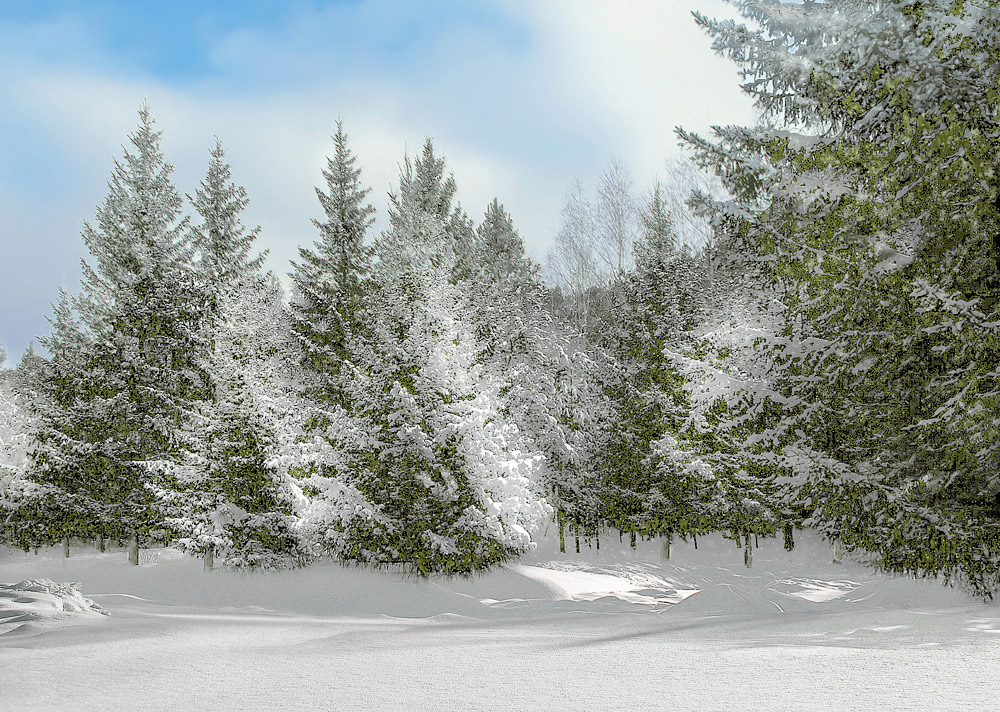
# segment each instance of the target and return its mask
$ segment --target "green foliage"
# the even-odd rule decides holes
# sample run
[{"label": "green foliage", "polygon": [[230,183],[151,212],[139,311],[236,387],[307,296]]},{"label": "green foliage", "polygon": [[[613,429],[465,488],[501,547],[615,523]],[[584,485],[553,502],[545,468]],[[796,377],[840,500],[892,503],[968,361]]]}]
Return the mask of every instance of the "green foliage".
[{"label": "green foliage", "polygon": [[[717,206],[732,245],[774,279],[787,313],[780,337],[764,344],[774,360],[777,389],[786,406],[774,452],[784,471],[774,479],[788,510],[803,508],[811,523],[852,548],[876,552],[887,569],[960,580],[978,595],[990,595],[1000,554],[977,506],[995,492],[998,451],[996,447],[994,324],[1000,214],[995,203],[996,117],[983,97],[996,93],[996,58],[991,21],[957,3],[882,3],[870,5],[832,2],[821,5],[743,4],[741,9],[765,28],[761,33],[698,18],[716,37],[716,48],[741,63],[763,114],[787,128],[720,129],[720,145],[684,133],[704,165],[716,168],[732,188],[736,203]],[[880,53],[851,53],[855,42],[896,47],[893,62]],[[847,44],[827,34],[836,10],[841,29],[857,36]],[[771,31],[792,40],[779,46],[768,44]],[[892,530],[885,521],[923,521]]]}]

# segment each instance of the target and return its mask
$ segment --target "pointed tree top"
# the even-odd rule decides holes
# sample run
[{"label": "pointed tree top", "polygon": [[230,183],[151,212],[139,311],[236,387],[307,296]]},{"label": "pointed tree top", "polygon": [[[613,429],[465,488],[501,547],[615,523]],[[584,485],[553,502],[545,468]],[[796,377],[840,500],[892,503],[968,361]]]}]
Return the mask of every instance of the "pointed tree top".
[{"label": "pointed tree top", "polygon": [[199,268],[213,290],[222,290],[254,276],[259,276],[268,250],[251,259],[249,255],[254,241],[259,233],[259,226],[248,231],[242,223],[241,214],[249,203],[246,190],[232,182],[231,166],[225,161],[225,152],[218,137],[211,149],[208,169],[194,197],[188,197],[201,219],[201,223],[191,229],[194,246],[200,257]]}]

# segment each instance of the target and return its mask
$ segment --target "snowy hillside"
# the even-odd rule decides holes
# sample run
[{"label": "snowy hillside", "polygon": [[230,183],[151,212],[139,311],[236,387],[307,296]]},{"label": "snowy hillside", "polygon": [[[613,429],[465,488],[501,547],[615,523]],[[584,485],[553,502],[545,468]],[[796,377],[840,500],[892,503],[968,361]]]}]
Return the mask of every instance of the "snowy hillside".
[{"label": "snowy hillside", "polygon": [[67,561],[58,549],[31,555],[7,551],[0,560],[0,581],[7,585],[31,578],[78,582],[77,593],[64,592],[66,600],[90,599],[109,614],[67,613],[39,593],[35,604],[0,594],[0,649],[0,681],[6,710],[54,709],[71,699],[79,710],[269,709],[547,710],[775,710],[984,710],[994,708],[996,670],[1000,668],[1000,606],[976,602],[935,582],[882,577],[850,562],[832,563],[833,553],[821,539],[800,533],[794,552],[785,552],[779,540],[761,541],[749,570],[732,541],[701,538],[698,549],[675,541],[668,562],[658,541],[639,542],[635,553],[616,536],[576,555],[571,538],[563,555],[551,530],[537,550],[511,567],[474,580],[411,577],[324,564],[281,574],[204,573],[201,561],[169,551],[145,551],[140,567],[128,566],[125,552],[74,551]]}]

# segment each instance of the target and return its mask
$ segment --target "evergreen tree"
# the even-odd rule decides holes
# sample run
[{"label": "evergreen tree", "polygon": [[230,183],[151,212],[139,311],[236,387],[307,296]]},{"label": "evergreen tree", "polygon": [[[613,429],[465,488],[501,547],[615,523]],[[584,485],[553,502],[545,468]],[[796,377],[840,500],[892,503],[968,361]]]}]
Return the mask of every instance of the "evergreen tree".
[{"label": "evergreen tree", "polygon": [[686,244],[677,249],[677,236],[658,184],[641,214],[643,230],[634,245],[635,269],[623,277],[622,299],[614,304],[606,322],[599,325],[600,341],[613,355],[616,376],[605,381],[612,407],[609,437],[600,452],[601,483],[604,501],[602,518],[617,528],[650,536],[664,533],[688,536],[724,529],[739,533],[751,527],[764,534],[772,525],[766,521],[751,521],[742,515],[747,482],[720,462],[718,449],[726,449],[707,423],[692,420],[698,402],[692,391],[705,374],[692,370],[692,364],[705,365],[695,329],[702,327],[708,316],[710,286],[707,251],[695,257]]},{"label": "evergreen tree", "polygon": [[500,412],[517,426],[544,458],[538,473],[550,501],[557,504],[561,533],[568,521],[590,533],[596,531],[597,494],[591,469],[594,444],[601,439],[603,417],[595,374],[608,364],[600,358],[592,359],[583,341],[545,309],[551,294],[541,280],[539,267],[524,255],[524,245],[509,216],[497,200],[492,201],[477,232],[480,268],[479,275],[463,285],[467,299],[464,309],[475,328],[478,353],[476,361],[499,386]]},{"label": "evergreen tree", "polygon": [[315,445],[322,453],[299,471],[303,492],[312,499],[304,527],[316,552],[370,564],[400,564],[421,571],[472,571],[494,565],[532,547],[531,535],[548,510],[535,489],[537,458],[498,411],[497,388],[474,360],[476,344],[455,279],[475,262],[460,262],[461,244],[473,246],[474,234],[460,208],[451,206],[455,179],[444,177],[444,161],[434,157],[430,139],[416,164],[405,161],[398,193],[393,195],[389,229],[377,239],[376,279],[362,297],[362,330],[350,334],[338,382],[350,410],[334,404],[317,411],[313,420],[323,441]]},{"label": "evergreen tree", "polygon": [[641,238],[633,247],[636,273],[654,274],[660,266],[669,263],[678,251],[677,237],[672,222],[672,217],[666,205],[660,183],[656,182],[646,208],[639,214],[642,225]]},{"label": "evergreen tree", "polygon": [[435,270],[443,270],[452,282],[467,278],[473,268],[476,235],[474,227],[459,204],[452,205],[457,188],[453,175],[445,176],[445,159],[434,155],[433,142],[429,137],[425,140],[421,154],[414,162],[405,156],[397,192],[390,195],[390,228],[375,239],[375,251],[379,259],[375,271],[376,281],[381,285],[397,283],[418,293],[422,285],[426,284]]},{"label": "evergreen tree", "polygon": [[84,286],[79,299],[63,291],[52,322],[52,335],[40,341],[50,352],[49,360],[29,355],[25,371],[37,396],[31,399],[39,423],[30,455],[29,479],[46,487],[46,495],[15,511],[12,524],[19,546],[40,545],[73,536],[113,539],[164,539],[160,513],[148,486],[169,483],[183,467],[191,445],[183,427],[191,402],[207,397],[205,378],[197,363],[204,299],[190,273],[186,219],[180,218],[181,200],[169,177],[173,168],[164,160],[147,106],[140,109],[140,124],[121,163],[116,161],[107,198],[98,209],[96,226],[85,223],[83,237],[96,266],[83,262]]},{"label": "evergreen tree", "polygon": [[285,330],[280,287],[271,275],[261,272],[265,253],[249,258],[259,229],[245,230],[240,217],[248,202],[245,189],[231,182],[231,169],[217,140],[203,181],[192,202],[201,221],[192,230],[198,259],[197,268],[211,311],[204,323],[208,347],[202,361],[212,396],[193,409],[190,420],[194,467],[175,488],[156,490],[168,515],[166,521],[182,550],[204,556],[210,569],[216,554],[224,555],[227,568],[272,568],[302,563],[305,555],[292,531],[292,496],[282,484],[283,478],[268,463],[273,458],[279,438],[269,406],[284,393],[281,368],[276,372],[272,362],[287,344],[280,339]]},{"label": "evergreen tree", "polygon": [[327,161],[327,169],[323,171],[327,190],[315,189],[325,216],[325,221],[312,220],[320,233],[320,239],[314,243],[314,249],[299,248],[301,263],[294,263],[291,278],[295,288],[292,304],[294,322],[306,359],[320,383],[340,372],[340,364],[346,357],[349,334],[360,327],[357,316],[365,281],[370,278],[372,249],[364,243],[367,232],[373,223],[374,208],[365,200],[370,189],[362,186],[360,179],[361,169],[355,167],[356,159],[349,147],[342,123],[338,119],[335,137],[335,155]]},{"label": "evergreen tree", "polygon": [[715,47],[743,65],[744,78],[770,124],[751,129],[717,129],[719,144],[680,132],[699,151],[703,164],[716,166],[739,200],[717,207],[735,246],[781,283],[787,324],[769,346],[783,372],[780,387],[790,406],[781,419],[785,432],[781,451],[789,503],[800,503],[810,522],[853,549],[868,551],[887,569],[958,579],[982,595],[991,595],[1000,579],[1000,545],[995,525],[982,515],[996,487],[996,360],[993,292],[997,273],[992,244],[999,220],[995,202],[996,120],[990,97],[996,96],[996,18],[991,10],[958,3],[928,1],[917,3],[736,3],[744,15],[762,25],[761,31],[697,17],[716,37]]},{"label": "evergreen tree", "polygon": [[353,455],[364,462],[348,482],[377,508],[381,518],[342,518],[341,523],[348,535],[339,545],[342,557],[376,563],[404,563],[426,574],[432,570],[469,572],[497,564],[533,547],[531,537],[548,510],[536,487],[539,458],[500,412],[499,387],[475,361],[476,345],[472,331],[462,318],[460,293],[441,273],[419,301],[412,301],[399,290],[384,290],[374,293],[367,312],[373,328],[370,341],[354,355],[359,371],[348,383],[354,401],[363,405],[362,428],[377,444]]},{"label": "evergreen tree", "polygon": [[515,228],[512,218],[495,197],[488,206],[482,222],[476,230],[476,241],[478,270],[476,277],[484,279],[491,285],[507,284],[538,287],[541,283],[538,267],[526,256],[523,240]]},{"label": "evergreen tree", "polygon": [[284,459],[290,443],[302,431],[296,428],[301,408],[296,395],[303,385],[298,377],[298,353],[282,299],[282,289],[273,275],[255,275],[238,289],[227,291],[215,314],[214,346],[207,367],[213,387],[214,400],[203,403],[192,423],[201,445],[194,453],[198,467],[174,488],[157,490],[169,527],[177,538],[175,545],[186,552],[203,556],[209,569],[220,555],[229,569],[282,568],[303,565],[309,557],[296,530],[301,520],[296,508],[302,492],[289,474]]},{"label": "evergreen tree", "polygon": [[299,248],[301,262],[293,264],[290,316],[302,367],[295,402],[288,410],[275,461],[300,498],[300,537],[313,554],[338,558],[346,556],[347,529],[350,521],[380,516],[378,506],[352,484],[350,476],[365,467],[370,449],[379,447],[363,417],[365,400],[353,401],[351,381],[364,375],[355,362],[366,350],[372,328],[365,307],[375,283],[372,278],[372,248],[363,243],[376,211],[365,198],[371,190],[360,183],[361,169],[350,149],[340,120],[334,137],[335,153],[323,173],[328,190],[315,189],[327,220],[314,222],[321,234],[313,249]]},{"label": "evergreen tree", "polygon": [[209,291],[215,296],[227,289],[243,284],[250,278],[259,278],[268,250],[250,258],[253,244],[260,232],[259,226],[249,231],[242,225],[241,214],[249,203],[246,189],[232,182],[232,173],[220,141],[216,139],[206,174],[193,198],[188,196],[201,221],[191,227],[192,242],[197,260],[197,267]]},{"label": "evergreen tree", "polygon": [[[0,542],[7,544],[13,543],[7,528],[7,517],[9,513],[40,493],[41,487],[26,478],[29,462],[28,455],[31,438],[38,425],[30,407],[29,396],[20,386],[22,374],[20,370],[5,369],[0,371]],[[30,344],[25,356],[30,360],[33,354]],[[0,356],[6,355],[0,346]]]},{"label": "evergreen tree", "polygon": [[84,325],[96,336],[104,334],[130,301],[140,302],[147,298],[152,284],[189,265],[193,250],[188,234],[188,219],[182,216],[183,200],[170,179],[174,167],[166,162],[160,148],[160,132],[154,130],[154,121],[147,105],[139,108],[140,126],[130,139],[135,151],[126,150],[122,162],[115,160],[108,196],[96,212],[96,227],[85,221],[82,237],[94,261],[94,267],[82,260],[83,278],[79,306]]}]

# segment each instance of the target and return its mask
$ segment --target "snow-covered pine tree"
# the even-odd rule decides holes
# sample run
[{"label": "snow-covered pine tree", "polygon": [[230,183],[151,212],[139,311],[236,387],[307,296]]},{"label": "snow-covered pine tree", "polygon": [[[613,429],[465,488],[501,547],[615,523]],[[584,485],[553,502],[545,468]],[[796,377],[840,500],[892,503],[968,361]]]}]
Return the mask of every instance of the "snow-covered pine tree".
[{"label": "snow-covered pine tree", "polygon": [[312,395],[323,401],[335,402],[346,408],[351,407],[332,385],[341,374],[342,363],[347,357],[347,342],[351,334],[359,330],[358,313],[365,284],[371,276],[372,248],[365,244],[366,235],[374,221],[374,208],[365,199],[371,188],[361,186],[361,167],[355,167],[356,157],[352,154],[342,122],[338,120],[334,138],[335,152],[323,173],[327,191],[316,188],[317,197],[324,212],[325,221],[312,220],[321,234],[312,249],[299,247],[300,263],[293,262],[293,271],[290,276],[294,287],[291,305],[294,325],[304,352],[305,365],[312,371],[317,390]]},{"label": "snow-covered pine tree", "polygon": [[859,3],[833,1],[822,3],[734,2],[762,31],[697,17],[716,37],[715,48],[742,64],[747,87],[771,124],[751,129],[718,129],[718,145],[681,132],[747,201],[719,207],[732,235],[781,279],[790,323],[775,344],[784,363],[784,393],[801,405],[790,423],[798,435],[785,451],[790,499],[804,500],[810,522],[854,549],[870,550],[886,569],[957,579],[979,594],[990,596],[1000,582],[1000,540],[995,524],[976,512],[997,488],[997,361],[995,312],[997,208],[996,165],[998,131],[994,100],[997,95],[996,7],[942,1]]},{"label": "snow-covered pine tree", "polygon": [[[28,400],[29,396],[20,386],[21,371],[13,369],[2,369],[0,373],[0,541],[5,545],[17,545],[13,532],[9,531],[7,520],[9,513],[40,493],[41,487],[27,479],[26,474],[29,465],[28,452],[32,436],[37,424]],[[7,355],[0,345],[0,364]],[[30,345],[27,354],[33,354]]]},{"label": "snow-covered pine tree", "polygon": [[[567,200],[562,225],[548,263],[550,276],[561,279],[568,290],[554,310],[566,328],[577,333],[570,339],[576,345],[553,364],[566,383],[561,403],[564,414],[559,420],[587,442],[575,459],[576,479],[585,481],[586,498],[574,495],[561,501],[561,505],[574,501],[574,521],[584,515],[588,534],[597,533],[599,521],[632,534],[653,532],[664,520],[663,507],[647,502],[654,470],[636,443],[637,429],[649,435],[653,423],[638,424],[642,408],[638,408],[637,370],[642,368],[627,346],[635,337],[636,317],[635,277],[621,253],[625,249],[632,253],[636,232],[643,221],[635,200],[626,168],[614,161],[603,169],[596,203],[587,200],[578,184]],[[695,304],[699,269],[677,270],[681,282],[692,287],[686,306]],[[661,296],[649,295],[649,309],[663,311],[657,300],[678,287],[672,281]],[[670,230],[661,197],[658,204],[660,228]],[[654,328],[667,333],[666,325],[658,322]],[[578,420],[590,420],[584,429]],[[565,279],[576,276],[576,284]]]},{"label": "snow-covered pine tree", "polygon": [[662,350],[681,329],[677,278],[687,279],[693,271],[690,265],[681,266],[676,252],[674,232],[657,184],[647,208],[641,213],[642,227],[639,238],[630,246],[634,253],[634,268],[620,275],[621,298],[613,301],[594,334],[614,356],[616,378],[609,379],[612,419],[608,441],[600,453],[601,486],[604,491],[602,519],[620,530],[651,535],[673,530],[685,536],[687,527],[698,528],[691,501],[697,490],[688,486],[679,473],[661,477],[650,450],[671,428],[676,434],[678,412],[685,408],[680,378],[669,368]]},{"label": "snow-covered pine tree", "polygon": [[375,283],[364,295],[362,321],[366,328],[348,342],[347,369],[339,381],[353,410],[334,409],[322,424],[330,434],[317,444],[344,462],[339,478],[315,470],[302,489],[311,498],[309,527],[316,550],[347,560],[376,564],[401,564],[421,572],[480,570],[532,548],[531,535],[550,510],[536,490],[537,456],[499,412],[497,389],[475,362],[476,341],[463,313],[461,290],[454,284],[460,272],[471,269],[475,234],[461,210],[453,206],[454,178],[444,178],[444,161],[434,156],[430,139],[415,164],[405,160],[398,192],[393,195],[389,229],[376,240]]},{"label": "snow-covered pine tree", "polygon": [[453,174],[445,177],[445,159],[434,155],[433,142],[429,136],[424,142],[421,155],[412,162],[408,154],[404,159],[398,191],[390,195],[390,227],[375,239],[375,249],[378,259],[374,272],[376,281],[381,285],[403,281],[417,296],[421,285],[435,269],[448,265],[449,279],[455,281],[466,277],[471,269],[470,261],[475,257],[475,228],[459,204],[452,205],[457,189]]},{"label": "snow-covered pine tree", "polygon": [[539,474],[551,501],[557,503],[561,532],[568,521],[592,535],[597,529],[597,495],[589,468],[594,443],[603,432],[596,378],[587,378],[602,367],[588,356],[583,341],[545,309],[550,301],[549,291],[542,281],[539,268],[525,255],[524,244],[509,215],[495,199],[489,206],[477,231],[479,273],[463,284],[468,319],[475,328],[478,352],[476,361],[499,386],[501,411],[545,457]]},{"label": "snow-covered pine tree", "polygon": [[703,260],[697,259],[687,244],[680,244],[672,223],[673,218],[665,203],[662,187],[658,182],[654,187],[648,203],[641,215],[642,227],[639,240],[634,243],[634,275],[626,289],[651,338],[663,341],[693,327],[703,316],[706,274]]},{"label": "snow-covered pine tree", "polygon": [[195,254],[195,266],[208,291],[215,297],[251,280],[260,278],[268,249],[251,258],[254,243],[260,232],[259,226],[249,230],[243,225],[241,216],[249,202],[246,189],[232,182],[232,168],[225,159],[225,152],[217,137],[215,144],[210,151],[210,159],[206,174],[193,197],[188,197],[201,221],[191,225],[191,239]]},{"label": "snow-covered pine tree", "polygon": [[514,225],[512,218],[497,198],[488,205],[482,223],[476,228],[476,279],[484,279],[491,285],[512,287],[516,290],[525,290],[541,286],[540,268],[525,254],[524,242]]},{"label": "snow-covered pine tree", "polygon": [[305,556],[293,531],[293,497],[281,474],[268,464],[275,456],[281,436],[275,432],[274,401],[287,399],[286,374],[279,362],[288,355],[290,341],[281,337],[287,331],[279,284],[261,269],[267,252],[250,257],[260,228],[246,230],[240,217],[249,201],[245,189],[233,183],[231,170],[218,139],[210,154],[209,169],[191,201],[200,220],[191,229],[197,260],[195,267],[210,308],[204,326],[208,348],[202,358],[213,398],[197,404],[190,419],[194,465],[174,489],[157,490],[168,516],[166,521],[182,550],[204,556],[210,568],[216,555],[224,556],[226,568],[276,568],[304,563]]},{"label": "snow-covered pine tree", "polygon": [[370,190],[361,183],[361,169],[350,147],[341,121],[333,138],[336,150],[323,173],[327,190],[315,189],[326,220],[313,220],[321,235],[311,249],[299,247],[300,263],[293,262],[291,303],[289,313],[297,365],[287,382],[296,384],[294,402],[287,409],[280,432],[279,451],[273,461],[297,495],[300,539],[313,555],[343,557],[346,524],[358,518],[379,517],[378,507],[350,483],[350,475],[363,469],[369,452],[380,447],[362,417],[366,401],[354,402],[350,382],[362,375],[354,361],[367,347],[371,326],[364,311],[367,293],[375,287],[372,277],[372,248],[364,243],[375,211],[366,198]]},{"label": "snow-covered pine tree", "polygon": [[49,486],[45,497],[17,510],[17,526],[34,532],[35,546],[72,536],[137,541],[168,537],[160,526],[162,517],[148,486],[169,483],[187,457],[188,446],[183,427],[191,402],[208,397],[205,378],[197,363],[204,298],[190,272],[186,218],[181,218],[182,201],[169,177],[173,167],[164,160],[149,108],[139,109],[140,123],[122,162],[116,160],[107,198],[97,210],[96,225],[84,223],[83,238],[96,266],[83,261],[83,291],[78,299],[63,291],[52,322],[52,335],[41,340],[51,356],[26,368],[38,397],[33,399],[39,422],[30,457],[29,480]]},{"label": "snow-covered pine tree", "polygon": [[[382,290],[368,312],[375,327],[370,346],[354,356],[360,372],[351,382],[355,401],[365,404],[363,426],[379,445],[353,454],[365,464],[349,482],[378,508],[381,518],[344,520],[348,537],[339,545],[345,558],[380,563],[405,563],[424,573],[435,570],[467,572],[487,568],[534,547],[531,538],[550,509],[540,497],[538,478],[540,456],[500,412],[499,386],[475,361],[477,346],[472,329],[462,318],[462,294],[441,269],[418,303],[399,290]],[[398,330],[402,323],[408,324],[403,335]]]}]

